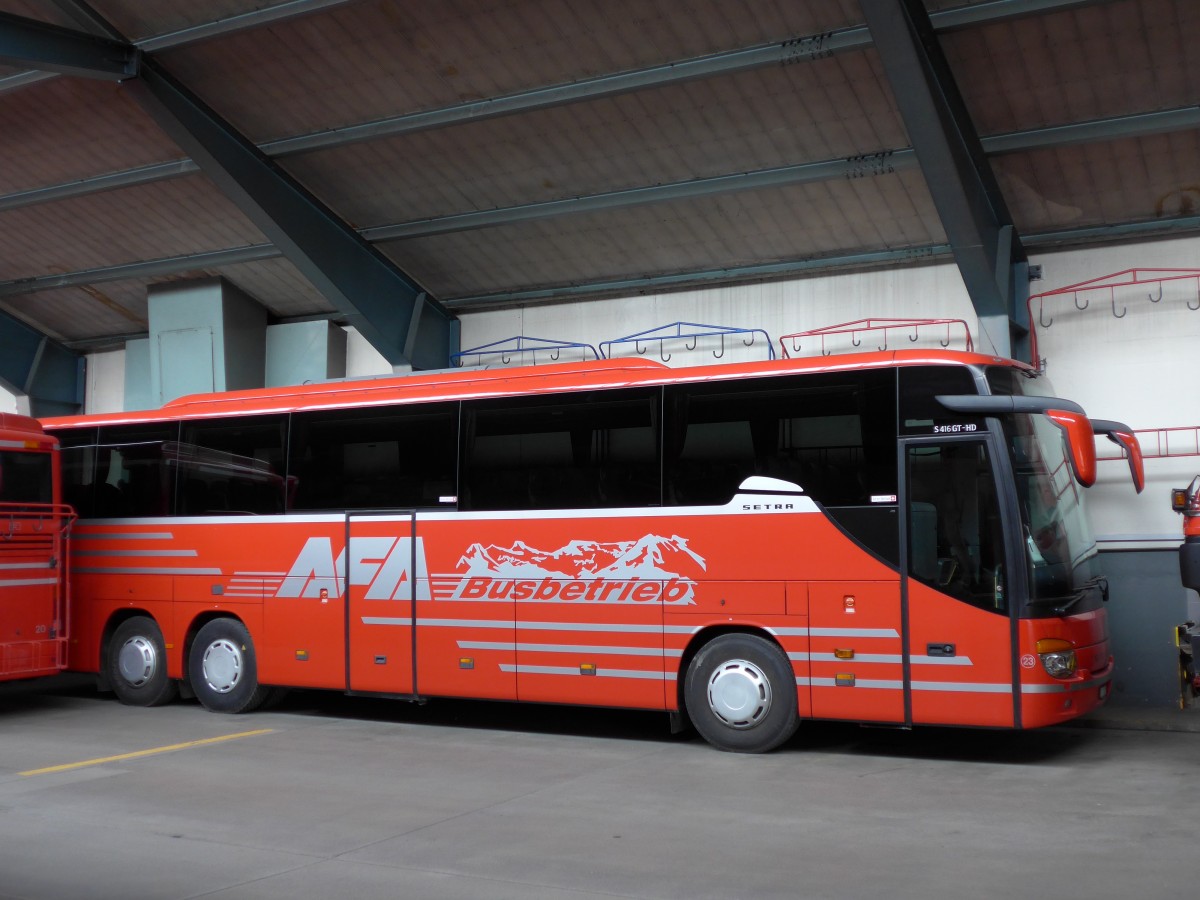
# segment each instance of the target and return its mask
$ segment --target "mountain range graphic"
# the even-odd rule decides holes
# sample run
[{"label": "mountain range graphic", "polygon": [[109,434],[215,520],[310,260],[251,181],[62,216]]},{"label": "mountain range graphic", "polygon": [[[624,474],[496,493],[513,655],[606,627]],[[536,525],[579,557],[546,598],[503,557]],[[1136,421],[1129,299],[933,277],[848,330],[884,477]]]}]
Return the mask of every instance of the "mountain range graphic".
[{"label": "mountain range graphic", "polygon": [[463,554],[455,567],[465,575],[498,578],[545,578],[645,580],[692,579],[706,568],[705,560],[689,548],[687,540],[679,536],[647,535],[635,541],[602,542],[574,540],[555,550],[541,550],[518,540],[510,547],[474,543]]}]

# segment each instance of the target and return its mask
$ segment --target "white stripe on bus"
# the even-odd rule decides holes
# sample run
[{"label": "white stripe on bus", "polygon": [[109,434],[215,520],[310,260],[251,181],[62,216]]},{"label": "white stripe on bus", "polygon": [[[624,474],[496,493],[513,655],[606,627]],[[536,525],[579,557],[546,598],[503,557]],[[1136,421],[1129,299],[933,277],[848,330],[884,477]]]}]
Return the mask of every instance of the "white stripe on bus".
[{"label": "white stripe on bus", "polygon": [[[594,672],[589,672],[586,677],[597,677],[643,679],[663,681],[675,680],[675,674],[670,672],[634,670],[611,669],[599,666]],[[582,676],[583,674],[578,667],[536,666],[501,664],[500,669],[506,673],[554,675],[559,676]]]}]

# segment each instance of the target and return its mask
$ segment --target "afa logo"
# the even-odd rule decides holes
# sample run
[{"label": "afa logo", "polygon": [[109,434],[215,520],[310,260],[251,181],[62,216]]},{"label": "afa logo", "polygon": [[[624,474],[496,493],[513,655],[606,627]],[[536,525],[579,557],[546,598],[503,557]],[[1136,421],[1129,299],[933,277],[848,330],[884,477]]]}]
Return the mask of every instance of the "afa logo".
[{"label": "afa logo", "polygon": [[430,577],[424,538],[371,536],[351,540],[349,559],[344,547],[335,554],[332,538],[309,537],[274,595],[281,598],[343,597],[347,576],[351,586],[367,588],[362,596],[368,600],[408,600],[414,593],[417,600],[586,603],[658,603],[681,605],[693,603],[695,582],[707,564],[680,536],[647,535],[637,540],[612,542],[572,541],[555,550],[541,550],[519,541],[509,547],[474,543],[460,556],[455,573]]}]

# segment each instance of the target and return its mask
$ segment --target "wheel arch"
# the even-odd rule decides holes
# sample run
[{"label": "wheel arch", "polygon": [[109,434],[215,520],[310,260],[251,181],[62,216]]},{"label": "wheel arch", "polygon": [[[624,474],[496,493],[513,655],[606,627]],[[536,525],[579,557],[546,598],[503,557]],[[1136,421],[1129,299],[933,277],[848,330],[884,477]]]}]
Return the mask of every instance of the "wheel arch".
[{"label": "wheel arch", "polygon": [[129,607],[115,610],[106,621],[99,640],[99,666],[97,674],[97,688],[103,692],[110,692],[114,689],[108,676],[108,667],[111,641],[115,632],[124,622],[137,617],[146,617],[158,624],[161,630],[161,624],[155,616],[146,609],[139,607]]}]

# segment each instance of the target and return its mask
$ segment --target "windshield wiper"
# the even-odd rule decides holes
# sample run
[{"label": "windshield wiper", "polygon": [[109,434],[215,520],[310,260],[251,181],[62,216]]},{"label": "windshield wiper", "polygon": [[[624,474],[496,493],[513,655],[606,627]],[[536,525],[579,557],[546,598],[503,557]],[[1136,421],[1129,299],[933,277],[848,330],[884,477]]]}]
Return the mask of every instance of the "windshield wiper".
[{"label": "windshield wiper", "polygon": [[1065,615],[1067,611],[1091,594],[1094,589],[1099,588],[1101,592],[1101,601],[1107,603],[1109,598],[1109,584],[1107,578],[1103,576],[1095,576],[1084,583],[1083,588],[1074,595],[1071,599],[1052,610],[1059,615]]}]

